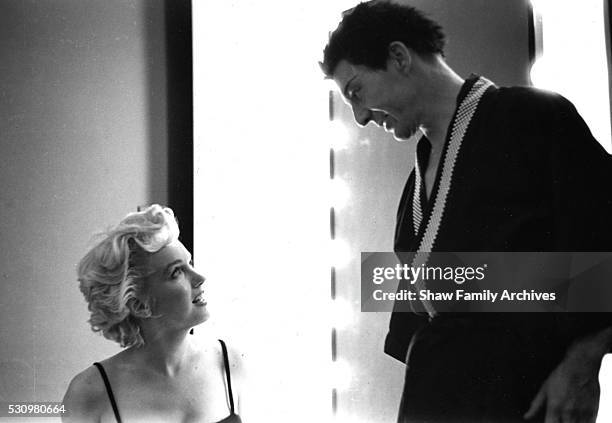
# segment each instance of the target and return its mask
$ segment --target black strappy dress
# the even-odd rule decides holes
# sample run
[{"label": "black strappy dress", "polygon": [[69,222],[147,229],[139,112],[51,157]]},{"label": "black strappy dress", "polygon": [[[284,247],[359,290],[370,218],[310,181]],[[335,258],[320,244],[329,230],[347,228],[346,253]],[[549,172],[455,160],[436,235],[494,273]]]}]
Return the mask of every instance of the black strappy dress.
[{"label": "black strappy dress", "polygon": [[[215,423],[242,423],[240,416],[235,413],[231,382],[230,369],[227,349],[224,341],[219,340],[223,354],[225,371],[227,383],[227,388],[230,407],[230,414],[231,415]],[[103,380],[117,423],[121,423],[122,422],[114,395],[107,375],[101,363],[95,362],[93,364],[99,371]]]}]

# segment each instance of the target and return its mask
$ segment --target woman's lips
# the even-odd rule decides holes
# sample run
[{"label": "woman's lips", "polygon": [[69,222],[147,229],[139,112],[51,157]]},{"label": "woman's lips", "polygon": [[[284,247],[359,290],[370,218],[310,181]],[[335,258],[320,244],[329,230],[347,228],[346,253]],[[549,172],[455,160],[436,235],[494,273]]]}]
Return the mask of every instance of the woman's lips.
[{"label": "woman's lips", "polygon": [[192,303],[196,305],[206,305],[207,303],[202,292],[193,299]]}]

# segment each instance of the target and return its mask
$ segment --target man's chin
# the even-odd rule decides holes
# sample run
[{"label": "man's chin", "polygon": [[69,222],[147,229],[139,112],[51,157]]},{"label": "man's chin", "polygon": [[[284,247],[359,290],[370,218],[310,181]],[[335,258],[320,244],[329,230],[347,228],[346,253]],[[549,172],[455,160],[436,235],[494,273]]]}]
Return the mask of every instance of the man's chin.
[{"label": "man's chin", "polygon": [[397,131],[393,130],[392,134],[396,141],[401,142],[418,141],[423,133],[418,129],[416,129],[417,130],[395,132]]}]

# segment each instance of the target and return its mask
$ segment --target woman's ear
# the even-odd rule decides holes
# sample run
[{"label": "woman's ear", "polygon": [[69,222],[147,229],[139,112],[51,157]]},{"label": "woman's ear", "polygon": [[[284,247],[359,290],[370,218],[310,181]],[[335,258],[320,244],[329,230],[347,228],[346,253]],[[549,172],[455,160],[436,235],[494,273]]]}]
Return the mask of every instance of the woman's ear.
[{"label": "woman's ear", "polygon": [[413,57],[412,56],[413,52],[403,43],[398,41],[394,41],[389,44],[388,48],[388,52],[387,67],[391,66],[399,71],[403,73],[407,73],[411,70]]},{"label": "woman's ear", "polygon": [[127,305],[131,315],[135,317],[142,318],[147,318],[152,316],[152,301],[147,297],[141,294],[140,295],[133,297],[128,300]]}]

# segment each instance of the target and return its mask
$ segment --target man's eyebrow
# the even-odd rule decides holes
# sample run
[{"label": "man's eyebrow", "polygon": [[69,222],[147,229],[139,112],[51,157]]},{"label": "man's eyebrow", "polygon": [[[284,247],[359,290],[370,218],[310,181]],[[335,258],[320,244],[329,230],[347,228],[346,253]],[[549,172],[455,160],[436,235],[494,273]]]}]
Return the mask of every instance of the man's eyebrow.
[{"label": "man's eyebrow", "polygon": [[349,98],[348,91],[348,87],[357,76],[358,75],[354,75],[345,85],[343,89],[343,94],[348,100],[352,100]]}]

